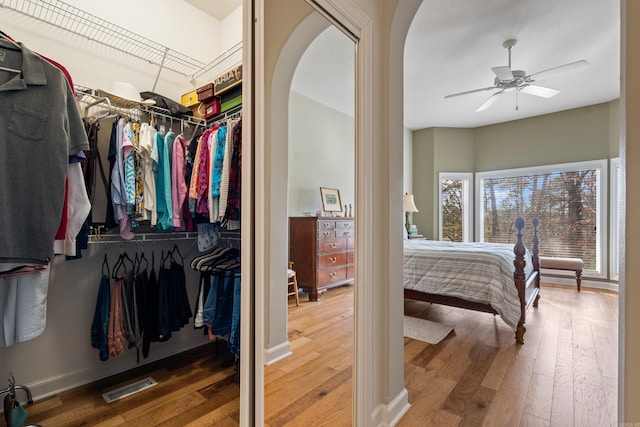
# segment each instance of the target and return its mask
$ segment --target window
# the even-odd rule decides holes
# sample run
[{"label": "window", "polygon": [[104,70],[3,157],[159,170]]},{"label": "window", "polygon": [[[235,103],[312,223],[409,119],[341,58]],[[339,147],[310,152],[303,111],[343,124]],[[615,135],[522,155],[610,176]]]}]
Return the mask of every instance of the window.
[{"label": "window", "polygon": [[467,242],[471,240],[471,214],[472,210],[471,199],[471,185],[473,173],[439,173],[439,202],[440,211],[439,232],[440,240],[446,241]]},{"label": "window", "polygon": [[529,245],[531,237],[531,220],[536,216],[540,221],[540,255],[563,257],[578,257],[583,259],[586,269],[594,276],[604,276],[606,269],[603,242],[607,241],[606,216],[607,164],[605,160],[498,171],[478,173],[476,179],[479,241],[513,243],[515,230],[513,224],[515,216],[523,216],[528,222],[525,231],[525,244]]}]

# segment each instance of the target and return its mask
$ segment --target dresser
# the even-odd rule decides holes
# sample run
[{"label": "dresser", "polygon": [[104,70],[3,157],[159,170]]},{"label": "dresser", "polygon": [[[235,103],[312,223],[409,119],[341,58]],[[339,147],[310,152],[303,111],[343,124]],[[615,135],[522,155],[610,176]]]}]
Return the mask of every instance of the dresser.
[{"label": "dresser", "polygon": [[349,283],[353,284],[354,272],[354,248],[355,238],[354,219],[350,217],[289,217],[289,260],[293,262],[293,269],[297,272],[298,285],[308,293],[310,301],[319,301],[319,295],[327,289]]}]

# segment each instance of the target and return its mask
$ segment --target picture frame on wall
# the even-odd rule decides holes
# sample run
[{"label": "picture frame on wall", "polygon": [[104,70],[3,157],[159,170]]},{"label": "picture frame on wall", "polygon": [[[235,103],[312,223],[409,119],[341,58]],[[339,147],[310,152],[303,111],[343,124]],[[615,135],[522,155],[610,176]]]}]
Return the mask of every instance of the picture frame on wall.
[{"label": "picture frame on wall", "polygon": [[322,199],[323,209],[326,212],[341,212],[343,209],[341,203],[340,193],[338,189],[324,187],[320,187],[321,199]]}]

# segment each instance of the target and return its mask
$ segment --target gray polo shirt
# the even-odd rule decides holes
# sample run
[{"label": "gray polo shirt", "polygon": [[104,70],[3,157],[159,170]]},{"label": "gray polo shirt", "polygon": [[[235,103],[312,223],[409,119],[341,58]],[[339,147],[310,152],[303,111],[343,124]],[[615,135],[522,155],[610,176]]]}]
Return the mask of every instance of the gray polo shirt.
[{"label": "gray polo shirt", "polygon": [[89,148],[85,130],[71,89],[64,75],[60,70],[19,43],[21,49],[7,41],[0,39],[0,66],[22,70],[21,75],[0,70],[0,262],[48,263],[53,255],[53,245],[62,214],[68,161],[68,156]]}]

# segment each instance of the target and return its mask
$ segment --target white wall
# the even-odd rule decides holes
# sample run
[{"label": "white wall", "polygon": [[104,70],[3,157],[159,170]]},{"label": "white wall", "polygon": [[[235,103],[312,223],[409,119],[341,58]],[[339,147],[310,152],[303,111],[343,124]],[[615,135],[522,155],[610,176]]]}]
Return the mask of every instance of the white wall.
[{"label": "white wall", "polygon": [[300,216],[307,212],[315,212],[322,209],[319,187],[339,188],[342,205],[354,204],[354,170],[355,166],[354,131],[354,121],[352,117],[324,105],[291,90],[289,105],[289,143],[288,216]]},{"label": "white wall", "polygon": [[[69,4],[208,65],[232,45],[242,40],[242,18],[241,8],[231,13],[222,23],[181,0],[147,0],[141,1],[113,0],[108,2],[69,0]],[[97,42],[93,42],[20,13],[0,7],[0,21],[3,31],[33,50],[58,61],[68,69],[75,83],[95,89],[107,90],[114,81],[125,81],[134,84],[139,91],[152,91],[158,72],[159,66],[115,50]],[[211,81],[224,70],[205,73],[193,85],[190,77],[163,68],[155,91],[179,102],[181,95]]]}]

